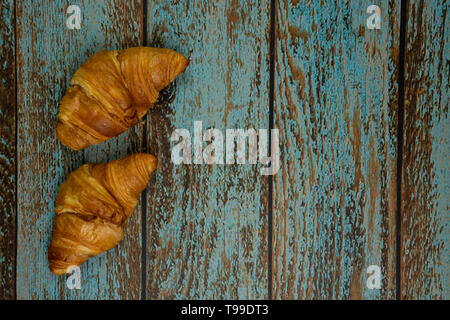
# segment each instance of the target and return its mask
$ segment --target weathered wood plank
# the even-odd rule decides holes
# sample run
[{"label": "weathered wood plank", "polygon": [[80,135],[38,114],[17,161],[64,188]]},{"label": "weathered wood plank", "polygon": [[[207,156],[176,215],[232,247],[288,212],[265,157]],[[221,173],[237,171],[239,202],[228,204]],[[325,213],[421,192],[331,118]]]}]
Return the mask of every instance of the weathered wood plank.
[{"label": "weathered wood plank", "polygon": [[227,1],[148,1],[148,45],[172,48],[190,58],[190,64],[185,74],[177,78],[175,85],[165,91],[159,105],[150,111],[148,119],[148,149],[159,157],[159,167],[148,191],[147,204],[147,298],[186,298],[201,299],[224,298],[267,298],[268,289],[267,272],[267,213],[267,178],[260,175],[258,165],[174,165],[171,161],[171,147],[170,136],[176,128],[188,129],[192,135],[194,121],[202,121],[204,130],[212,127],[222,130],[234,128],[269,128],[269,60],[268,51],[270,20],[270,2],[257,0]]},{"label": "weathered wood plank", "polygon": [[405,107],[402,176],[402,217],[401,236],[402,240],[401,259],[401,299],[450,299],[450,253],[449,249],[450,231],[450,131],[449,108],[450,32],[449,1],[409,1],[407,9],[407,29],[405,63]]},{"label": "weathered wood plank", "polygon": [[[395,297],[395,226],[396,200],[397,68],[400,16],[399,1],[380,1],[382,30],[366,29],[367,7],[373,3],[366,1],[284,1],[277,2],[276,17],[274,127],[280,129],[281,169],[274,179],[273,282],[274,299],[374,299]],[[367,289],[366,284],[366,267],[378,264],[382,273],[381,289]]]},{"label": "weathered wood plank", "polygon": [[[67,88],[71,77],[85,59],[97,51],[139,45],[142,40],[142,1],[92,1],[75,2],[69,1],[47,1],[39,5],[32,1],[18,1],[18,26],[17,30],[18,48],[18,149],[19,166],[18,171],[18,230],[17,293],[18,299],[65,299],[139,298],[141,289],[141,214],[140,209],[136,210],[129,223],[126,237],[116,248],[95,258],[90,259],[88,263],[82,266],[82,290],[70,290],[66,288],[66,276],[57,277],[48,271],[47,250],[51,235],[54,212],[54,200],[60,183],[66,179],[68,174],[85,162],[98,162],[116,159],[140,148],[139,129],[131,130],[117,138],[82,152],[73,152],[63,146],[56,140],[55,133],[59,101]],[[66,26],[66,9],[71,4],[79,4],[82,13],[81,30],[69,30]]]},{"label": "weathered wood plank", "polygon": [[16,244],[16,95],[15,72],[15,34],[14,1],[10,0],[0,2],[0,300],[14,299],[15,295],[15,266]]}]

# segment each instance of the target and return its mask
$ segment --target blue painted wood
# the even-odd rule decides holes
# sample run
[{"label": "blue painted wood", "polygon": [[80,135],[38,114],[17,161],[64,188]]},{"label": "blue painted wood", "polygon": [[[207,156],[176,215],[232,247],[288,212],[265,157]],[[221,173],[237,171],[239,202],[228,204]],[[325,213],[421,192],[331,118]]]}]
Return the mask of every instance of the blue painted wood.
[{"label": "blue painted wood", "polygon": [[[140,298],[142,270],[146,271],[146,298],[266,298],[268,294],[267,269],[273,267],[273,298],[306,299],[391,298],[395,296],[395,244],[398,44],[400,17],[399,2],[381,0],[382,30],[366,30],[368,1],[276,1],[274,127],[280,129],[281,171],[274,177],[273,266],[268,266],[268,185],[255,166],[174,166],[170,160],[170,135],[175,128],[191,129],[195,120],[203,121],[204,128],[267,128],[269,119],[269,60],[270,2],[257,0],[208,2],[150,1],[145,9],[140,1],[93,1],[73,2],[58,0],[38,5],[31,1],[17,1],[18,121],[18,191],[17,298],[22,299],[65,299]],[[448,4],[441,1],[409,1],[408,9],[402,190],[401,298],[449,298],[449,266],[448,109],[449,31]],[[57,107],[71,77],[85,59],[96,51],[143,44],[143,23],[147,23],[149,45],[172,48],[190,57],[191,65],[162,96],[156,107],[150,111],[145,123],[112,140],[75,154],[55,141]],[[148,150],[158,156],[161,165],[149,184],[146,200],[146,235],[142,235],[141,206],[137,208],[127,228],[127,236],[118,248],[90,260],[82,269],[82,290],[72,292],[65,287],[66,276],[58,278],[48,272],[47,251],[53,220],[53,203],[59,184],[82,163],[108,161],[139,150],[144,138]],[[4,1],[0,9],[0,203],[0,297],[14,298],[14,243],[15,127],[13,1]],[[82,30],[68,31],[65,25],[67,5],[78,4],[82,10]],[[382,267],[382,289],[370,291],[366,286],[366,268],[373,264]],[[141,261],[141,236],[146,238],[146,262]],[[141,20],[146,9],[148,21]]]},{"label": "blue painted wood", "polygon": [[[70,290],[66,288],[66,276],[57,277],[48,271],[47,252],[51,234],[54,212],[54,200],[60,183],[66,179],[69,173],[85,162],[97,162],[116,159],[140,148],[140,127],[112,140],[82,152],[73,152],[63,146],[56,140],[55,133],[59,101],[64,93],[73,74],[90,55],[102,49],[114,49],[138,45],[142,39],[142,1],[48,1],[39,5],[32,1],[18,1],[17,6],[18,25],[17,30],[18,52],[18,157],[19,161],[18,172],[18,246],[17,269],[17,298],[22,299],[97,299],[140,298],[141,286],[141,256],[140,243],[141,215],[139,206],[129,222],[125,239],[114,249],[90,260],[82,268],[82,290]],[[71,4],[80,5],[82,15],[81,30],[67,30],[65,9]]]},{"label": "blue painted wood", "polygon": [[15,157],[16,153],[16,138],[15,133],[16,129],[15,70],[15,39],[14,28],[15,24],[14,13],[14,1],[3,1],[0,5],[0,300],[14,299],[15,295],[15,260],[16,236],[15,232],[16,226],[16,161]]},{"label": "blue painted wood", "polygon": [[[372,1],[286,1],[277,1],[276,14],[275,89],[275,128],[280,129],[281,170],[274,179],[273,280],[274,299],[375,299],[395,297],[395,250],[397,107],[397,70],[400,18],[400,2],[380,1],[382,30],[370,30],[366,28],[366,10]],[[366,284],[366,269],[371,265],[380,266],[382,274],[381,289],[367,289]]]},{"label": "blue painted wood", "polygon": [[407,30],[405,64],[405,105],[402,186],[402,221],[401,276],[401,299],[450,299],[450,147],[449,92],[450,64],[450,3],[445,1],[410,1],[407,10]]},{"label": "blue painted wood", "polygon": [[158,155],[159,163],[147,194],[147,298],[186,298],[199,299],[242,298],[259,299],[268,297],[267,224],[268,205],[267,196],[267,177],[260,176],[258,165],[174,165],[170,159],[171,146],[170,137],[175,128],[185,128],[192,132],[194,121],[202,121],[204,129],[212,127],[222,130],[236,128],[269,128],[269,57],[268,52],[270,17],[270,1],[247,0],[243,1],[220,1],[148,1],[148,45],[172,48],[190,58],[190,64],[185,73],[177,79],[172,87],[164,92],[160,104],[149,112],[147,123],[148,129],[147,143],[150,152]]}]

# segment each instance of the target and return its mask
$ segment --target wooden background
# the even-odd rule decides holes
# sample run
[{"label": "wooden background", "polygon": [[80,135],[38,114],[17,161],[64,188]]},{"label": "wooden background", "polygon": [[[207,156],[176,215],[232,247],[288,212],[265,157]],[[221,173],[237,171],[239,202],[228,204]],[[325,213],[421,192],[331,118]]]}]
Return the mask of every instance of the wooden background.
[{"label": "wooden background", "polygon": [[[48,0],[40,2],[4,0],[0,1],[0,299],[220,299],[450,299],[449,200],[450,191],[449,48],[450,21],[447,1],[376,1],[382,12],[381,30],[366,29],[367,8],[373,1],[252,0],[188,1],[169,0],[143,1]],[[141,124],[114,139],[77,153],[63,147],[55,138],[58,104],[73,74],[90,55],[102,49],[118,49],[140,45],[168,47],[190,57],[189,69],[168,88]],[[54,200],[59,184],[82,163],[109,161],[137,151],[148,151],[158,156],[160,164],[127,227],[127,236],[116,248],[90,260],[82,267],[82,290],[66,289],[66,276],[57,277],[48,271],[47,252],[53,221]],[[262,176],[254,165],[209,166],[197,165],[174,166],[170,160],[170,133],[176,128],[191,128],[197,119],[206,128],[278,128],[280,132],[281,170],[274,176]],[[68,30],[66,8],[73,3],[81,7],[82,30]],[[371,265],[379,265],[382,272],[381,289],[368,289],[366,269]]]}]

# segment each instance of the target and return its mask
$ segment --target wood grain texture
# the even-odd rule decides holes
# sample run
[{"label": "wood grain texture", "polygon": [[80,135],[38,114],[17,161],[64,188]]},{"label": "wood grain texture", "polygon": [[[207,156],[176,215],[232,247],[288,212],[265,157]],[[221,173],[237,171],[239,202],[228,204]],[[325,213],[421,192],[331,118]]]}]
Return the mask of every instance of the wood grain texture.
[{"label": "wood grain texture", "polygon": [[15,73],[15,32],[14,1],[13,0],[0,2],[0,300],[10,299],[14,299],[15,295],[15,272],[16,238],[16,96]]},{"label": "wood grain texture", "polygon": [[[185,1],[148,1],[145,9],[142,0],[122,1],[17,1],[17,35],[15,29],[14,0],[0,2],[0,299],[14,299],[26,299],[139,299],[144,288],[147,299],[187,298],[198,299],[242,298],[268,298],[268,268],[272,267],[274,299],[370,299],[395,298],[397,115],[400,1],[381,0],[382,27],[379,31],[366,29],[368,1],[301,1],[277,0],[275,16],[275,64],[274,127],[280,130],[281,169],[273,179],[273,266],[268,266],[268,179],[259,173],[260,165],[172,165],[170,135],[177,127],[192,130],[194,121],[203,121],[203,129],[269,128],[269,65],[270,1],[257,0]],[[401,276],[401,299],[450,299],[449,132],[449,4],[444,1],[408,1],[405,65],[405,104],[402,165]],[[114,139],[75,153],[62,146],[55,138],[58,104],[74,73],[87,57],[100,50],[134,46],[144,43],[144,23],[148,29],[147,45],[171,48],[191,58],[189,68],[162,95],[143,123]],[[151,178],[144,202],[146,221],[141,221],[142,207],[140,202],[127,226],[125,239],[114,249],[88,261],[82,268],[82,290],[68,290],[65,276],[57,277],[48,272],[47,249],[50,241],[54,212],[54,201],[59,185],[82,163],[110,161],[141,150],[141,145],[159,158],[159,168]],[[73,3],[81,6],[82,30],[66,29],[66,8]],[[377,264],[382,270],[382,289],[373,291],[366,287],[366,267]],[[18,103],[16,108],[15,58],[17,58]],[[16,259],[16,180],[17,184],[17,264]],[[16,146],[16,109],[19,123]],[[141,243],[145,240],[145,249],[143,262]]]},{"label": "wood grain texture", "polygon": [[164,92],[158,106],[148,114],[148,149],[159,157],[159,167],[149,190],[147,200],[147,299],[170,298],[215,299],[228,298],[267,298],[268,291],[267,234],[267,178],[260,175],[258,165],[174,165],[171,161],[171,148],[174,144],[169,140],[174,128],[184,128],[190,130],[192,135],[194,121],[202,121],[204,130],[212,127],[222,130],[236,128],[269,128],[269,59],[268,52],[270,17],[270,2],[257,0],[227,1],[149,1],[148,14],[148,44],[171,48],[189,57],[190,63],[185,74],[177,78],[175,84]]},{"label": "wood grain texture", "polygon": [[[397,96],[397,67],[400,19],[399,1],[380,1],[382,30],[366,29],[367,9],[371,1],[284,1],[277,2],[276,17],[274,127],[280,129],[281,171],[274,177],[273,290],[275,299],[375,299],[395,297],[395,252]],[[371,265],[379,265],[382,273],[381,289],[366,289],[366,268]]]},{"label": "wood grain texture", "polygon": [[450,232],[450,131],[449,108],[450,32],[449,1],[409,1],[407,12],[407,29],[405,63],[405,106],[402,175],[402,194],[401,299],[450,299],[450,252],[449,248]]},{"label": "wood grain texture", "polygon": [[[126,237],[116,248],[90,260],[81,267],[82,279],[81,290],[69,290],[66,286],[67,275],[58,277],[48,272],[47,251],[51,235],[54,213],[54,200],[59,186],[67,177],[69,173],[85,162],[101,162],[119,158],[140,148],[140,128],[135,128],[120,136],[97,146],[91,147],[82,152],[74,152],[64,147],[56,140],[55,133],[59,101],[67,88],[71,77],[81,64],[92,54],[103,49],[113,49],[139,45],[142,41],[142,1],[92,1],[79,2],[67,1],[46,1],[38,5],[32,1],[18,1],[18,20],[17,36],[18,46],[18,157],[19,161],[18,170],[18,244],[17,271],[17,298],[22,299],[95,299],[140,298],[141,286],[141,217],[140,206],[134,213],[128,224]],[[80,6],[82,15],[81,30],[69,30],[66,26],[66,9],[72,3]]]}]

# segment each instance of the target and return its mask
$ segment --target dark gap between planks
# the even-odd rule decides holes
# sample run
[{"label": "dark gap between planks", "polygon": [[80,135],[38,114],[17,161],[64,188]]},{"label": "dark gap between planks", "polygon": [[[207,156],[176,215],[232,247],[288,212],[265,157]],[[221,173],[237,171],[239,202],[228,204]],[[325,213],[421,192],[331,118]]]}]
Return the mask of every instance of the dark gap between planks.
[{"label": "dark gap between planks", "polygon": [[[269,145],[272,146],[271,131],[274,127],[273,125],[274,113],[274,93],[275,59],[275,15],[276,5],[275,0],[271,0],[270,9],[270,42],[269,47],[270,63],[269,94]],[[268,299],[273,299],[272,288],[273,250],[272,236],[273,230],[273,175],[268,175],[268,186],[269,190],[268,195]],[[270,147],[269,150],[270,157],[272,157],[272,148]]]},{"label": "dark gap between planks", "polygon": [[18,150],[17,146],[18,136],[18,71],[18,62],[17,55],[18,51],[17,30],[17,1],[14,1],[14,41],[14,61],[15,65],[14,69],[15,93],[15,120],[15,145],[16,143],[15,152],[15,192],[15,207],[16,211],[14,219],[15,219],[15,224],[14,228],[15,236],[15,244],[14,248],[15,252],[13,268],[13,277],[14,289],[13,287],[14,295],[14,300],[17,300],[17,266],[18,244],[18,214],[19,210],[18,205]]},{"label": "dark gap between planks", "polygon": [[[142,212],[141,235],[142,242],[141,247],[142,252],[141,255],[141,300],[146,300],[146,296],[147,266],[147,257],[146,253],[147,249],[147,220],[147,189],[145,188],[141,195],[141,208]],[[143,0],[142,29],[143,36],[142,45],[147,47],[147,12],[148,8],[147,4],[147,0]],[[142,152],[147,152],[147,125],[148,113],[146,113],[144,119],[143,131],[142,144]]]},{"label": "dark gap between planks", "polygon": [[398,106],[397,132],[398,136],[397,147],[396,189],[396,197],[397,195],[396,204],[397,208],[396,209],[396,299],[401,300],[401,223],[402,214],[401,210],[402,174],[403,135],[404,125],[404,102],[405,90],[404,86],[405,70],[405,54],[406,32],[407,17],[406,16],[408,3],[407,0],[401,0],[401,7],[400,35],[399,54],[399,64],[398,83],[399,81]]}]

